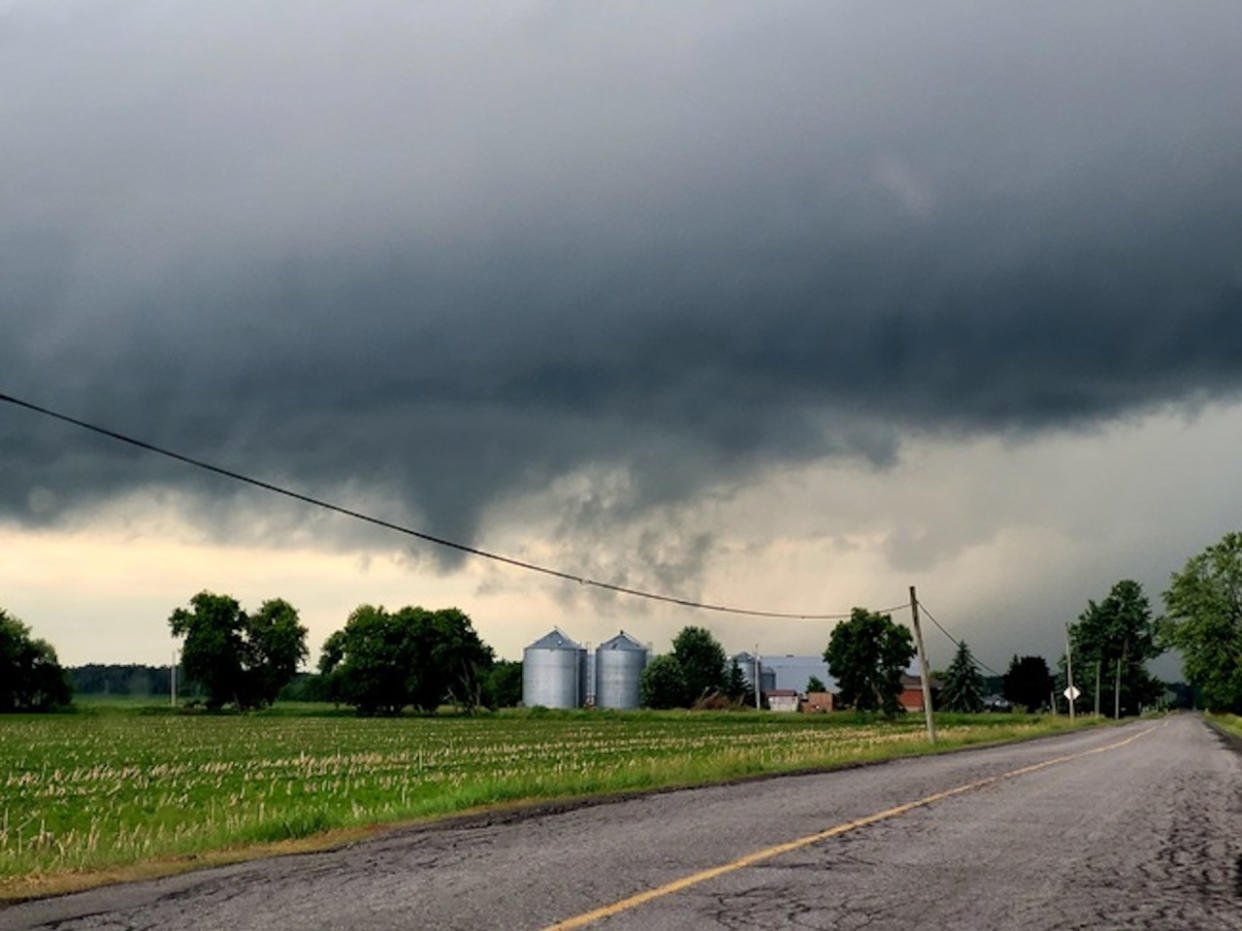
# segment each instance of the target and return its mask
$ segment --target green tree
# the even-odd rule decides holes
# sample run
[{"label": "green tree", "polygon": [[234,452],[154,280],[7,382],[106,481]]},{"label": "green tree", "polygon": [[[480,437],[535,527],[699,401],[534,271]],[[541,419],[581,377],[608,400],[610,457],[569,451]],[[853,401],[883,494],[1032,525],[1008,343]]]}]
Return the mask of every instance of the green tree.
[{"label": "green tree", "polygon": [[457,608],[447,608],[428,613],[426,620],[430,630],[430,637],[418,659],[420,664],[416,673],[420,686],[415,693],[415,705],[423,710],[433,710],[444,698],[471,711],[483,703],[483,682],[494,661],[493,650],[483,643],[466,614]]},{"label": "green tree", "polygon": [[259,705],[271,705],[282,688],[294,678],[300,664],[309,656],[306,642],[307,628],[300,624],[298,612],[287,601],[278,598],[265,601],[256,614],[247,617],[245,666],[248,680],[247,692],[253,703]]},{"label": "green tree", "polygon": [[1209,710],[1242,713],[1242,533],[1227,533],[1220,541],[1189,560],[1181,572],[1172,574],[1170,587],[1164,594],[1166,615],[1159,624],[1160,643],[1181,651],[1184,671],[1191,685],[1195,687]]},{"label": "green tree", "polygon": [[248,616],[233,597],[202,591],[190,600],[192,610],[176,608],[168,619],[173,636],[184,637],[182,665],[188,677],[204,687],[208,709],[218,709],[231,701],[239,710],[271,704],[281,687],[288,683],[307,654],[305,639],[307,631],[298,621],[297,612],[286,601],[275,599],[265,602],[255,617]]},{"label": "green tree", "polygon": [[202,591],[190,599],[192,610],[176,608],[168,619],[172,635],[184,638],[181,663],[187,676],[200,683],[206,691],[205,705],[212,709],[218,709],[231,700],[239,708],[245,707],[246,688],[243,661],[246,651],[245,633],[246,619],[238,602],[229,596]]},{"label": "green tree", "polygon": [[687,706],[689,693],[683,668],[674,655],[660,655],[651,660],[642,672],[640,682],[640,695],[642,703],[645,707],[656,709],[666,709]]},{"label": "green tree", "polygon": [[738,662],[734,659],[730,661],[729,669],[726,686],[726,694],[732,701],[747,707],[754,706],[754,694]]},{"label": "green tree", "polygon": [[842,702],[859,710],[882,710],[891,715],[901,710],[898,699],[901,689],[901,677],[915,653],[912,637],[909,631],[893,622],[890,615],[871,612],[864,608],[857,607],[852,610],[850,619],[840,623],[833,629],[824,656],[829,672],[838,682]]},{"label": "green tree", "polygon": [[1046,661],[1042,656],[1028,655],[1020,658],[1015,654],[1004,677],[1003,686],[1003,696],[1015,705],[1023,707],[1030,713],[1037,711],[1050,696],[1055,684],[1053,677]]},{"label": "green tree", "polygon": [[494,709],[516,707],[522,702],[522,661],[502,661],[494,663],[484,679],[483,702],[487,707]]},{"label": "green tree", "polygon": [[373,605],[361,605],[351,614],[343,630],[335,632],[324,642],[319,669],[327,679],[329,695],[355,706],[362,714],[397,714],[408,704],[421,711],[433,711],[446,699],[471,709],[482,702],[484,679],[492,663],[492,651],[479,638],[466,614],[454,608],[433,611],[416,606],[406,606],[393,614]]},{"label": "green tree", "polygon": [[681,630],[673,640],[673,655],[682,669],[687,693],[687,703],[691,703],[715,693],[724,693],[727,688],[726,654],[721,644],[704,627],[688,626]]},{"label": "green tree", "polygon": [[46,712],[69,704],[71,695],[65,672],[59,664],[55,651],[45,640],[32,638],[30,628],[16,617],[0,608],[0,712]]},{"label": "green tree", "polygon": [[380,607],[364,604],[352,611],[344,628],[328,636],[321,651],[320,670],[330,680],[329,688],[334,697],[354,706],[362,714],[398,714],[410,701],[410,678],[416,662],[417,650],[407,619],[399,620]]},{"label": "green tree", "polygon": [[940,691],[941,705],[945,710],[967,713],[977,713],[983,710],[983,678],[966,643],[962,641],[949,668],[942,678]]},{"label": "green tree", "polygon": [[824,682],[815,675],[811,675],[808,680],[805,691],[809,694],[812,693],[822,693],[828,691]]},{"label": "green tree", "polygon": [[1095,700],[1095,669],[1099,663],[1101,689],[1100,706],[1107,715],[1113,712],[1115,676],[1120,668],[1120,703],[1122,711],[1136,712],[1140,704],[1152,704],[1161,696],[1164,687],[1145,668],[1144,661],[1157,657],[1162,650],[1156,644],[1150,604],[1139,583],[1132,580],[1121,580],[1114,585],[1105,599],[1099,603],[1089,600],[1087,608],[1070,627],[1070,637],[1074,655],[1075,685],[1083,694],[1079,701],[1084,708],[1094,707]]}]

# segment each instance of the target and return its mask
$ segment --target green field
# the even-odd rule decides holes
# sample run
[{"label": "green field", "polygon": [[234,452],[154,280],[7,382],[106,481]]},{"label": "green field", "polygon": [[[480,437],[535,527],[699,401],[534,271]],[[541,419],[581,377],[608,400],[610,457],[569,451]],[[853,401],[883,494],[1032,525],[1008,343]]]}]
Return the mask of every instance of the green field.
[{"label": "green field", "polygon": [[[223,850],[254,847],[352,827],[422,818],[500,803],[715,781],[754,774],[833,765],[927,752],[920,715],[889,721],[845,714],[818,716],[744,712],[517,712],[471,717],[354,718],[312,706],[244,716],[183,715],[155,706],[95,704],[76,714],[0,718],[0,897],[21,894],[51,878]],[[1068,728],[1067,719],[1014,715],[940,716],[940,748],[1034,736]]]}]

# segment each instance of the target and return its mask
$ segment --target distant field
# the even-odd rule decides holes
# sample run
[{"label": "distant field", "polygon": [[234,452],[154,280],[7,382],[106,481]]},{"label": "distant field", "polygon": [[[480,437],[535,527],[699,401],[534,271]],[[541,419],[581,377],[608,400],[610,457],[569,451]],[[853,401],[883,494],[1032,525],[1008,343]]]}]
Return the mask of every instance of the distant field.
[{"label": "distant field", "polygon": [[[176,715],[164,707],[129,702],[117,705],[93,703],[76,715],[0,717],[0,898],[26,893],[57,876],[299,838],[348,827],[422,818],[498,803],[716,781],[758,773],[834,765],[926,752],[921,716],[909,715],[892,722],[845,714],[817,716],[767,713],[605,712],[518,712],[472,717],[364,719],[333,713],[330,706],[301,706],[248,716]],[[940,748],[1026,737],[1068,729],[1067,719],[1019,715],[939,716]]]}]

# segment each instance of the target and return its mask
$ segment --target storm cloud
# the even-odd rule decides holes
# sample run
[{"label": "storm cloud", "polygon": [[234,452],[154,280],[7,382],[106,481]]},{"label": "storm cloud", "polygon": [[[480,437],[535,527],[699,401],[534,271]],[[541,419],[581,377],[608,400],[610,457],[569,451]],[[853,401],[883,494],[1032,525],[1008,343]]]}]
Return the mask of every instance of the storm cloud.
[{"label": "storm cloud", "polygon": [[[584,470],[627,477],[606,506],[569,506],[564,524],[597,529],[742,484],[762,468],[842,457],[890,465],[908,436],[1034,435],[1093,427],[1133,413],[1237,397],[1242,381],[1242,134],[1236,103],[1242,11],[1236,4],[1105,3],[1021,8],[957,2],[916,9],[826,3],[629,5],[370,3],[315,10],[280,5],[41,2],[0,7],[0,82],[21,91],[0,97],[0,390],[310,492],[352,495],[436,533],[473,541],[483,512]],[[84,506],[154,485],[228,503],[235,489],[12,409],[0,410],[0,510],[19,522],[62,521]],[[698,566],[711,542],[687,531],[689,564]]]}]

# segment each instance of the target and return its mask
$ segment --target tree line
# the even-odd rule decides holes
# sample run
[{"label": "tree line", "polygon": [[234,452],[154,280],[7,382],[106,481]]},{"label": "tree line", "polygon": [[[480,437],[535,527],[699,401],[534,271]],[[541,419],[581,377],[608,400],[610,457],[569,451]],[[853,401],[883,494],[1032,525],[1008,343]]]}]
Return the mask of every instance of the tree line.
[{"label": "tree line", "polygon": [[[465,708],[511,706],[521,701],[521,663],[498,661],[461,610],[407,606],[395,611],[363,604],[324,643],[317,676],[297,672],[307,657],[306,630],[293,606],[279,597],[263,602],[255,612],[244,611],[234,597],[203,591],[169,615],[170,631],[183,640],[182,662],[187,689],[201,692],[206,707],[259,708],[283,696],[348,704],[365,714],[392,714],[408,706],[427,712],[446,702]],[[1080,703],[1111,715],[1131,714],[1159,700],[1167,687],[1146,670],[1145,663],[1167,649],[1179,650],[1189,685],[1181,688],[1180,701],[1199,700],[1210,710],[1242,713],[1242,533],[1231,533],[1189,560],[1163,593],[1165,615],[1156,619],[1139,582],[1122,580],[1099,602],[1092,600],[1067,630]],[[898,712],[903,676],[915,652],[910,632],[886,615],[858,608],[832,631],[823,657],[839,686],[838,702],[860,710]],[[642,674],[641,696],[647,707],[750,706],[755,697],[745,676],[707,629],[691,626],[676,635],[671,654],[655,657]],[[0,608],[0,712],[50,711],[70,704],[71,682],[50,644],[34,636],[28,625]],[[1041,656],[1014,656],[1000,683],[1005,699],[1032,712],[1053,703],[1067,683],[1067,656],[1060,657],[1055,675]],[[985,684],[968,646],[962,641],[949,668],[939,676],[938,707],[964,711],[982,710]],[[73,679],[82,692],[120,690],[115,675],[127,675],[125,691],[133,693],[139,678],[149,689],[153,674],[166,677],[167,667],[105,667],[94,665],[73,670]]]},{"label": "tree line", "polygon": [[482,641],[465,613],[455,608],[433,610],[411,605],[392,612],[366,603],[349,615],[344,628],[328,636],[322,647],[317,676],[299,675],[296,669],[307,656],[307,629],[300,624],[297,611],[282,599],[267,600],[255,614],[247,614],[231,596],[202,592],[191,599],[190,609],[178,608],[168,620],[173,634],[184,638],[181,661],[188,677],[203,687],[205,707],[215,711],[227,705],[243,710],[268,706],[279,696],[345,704],[366,715],[393,715],[408,707],[427,713],[447,703],[469,710],[517,703],[520,697],[520,664],[497,662],[493,650]]}]

